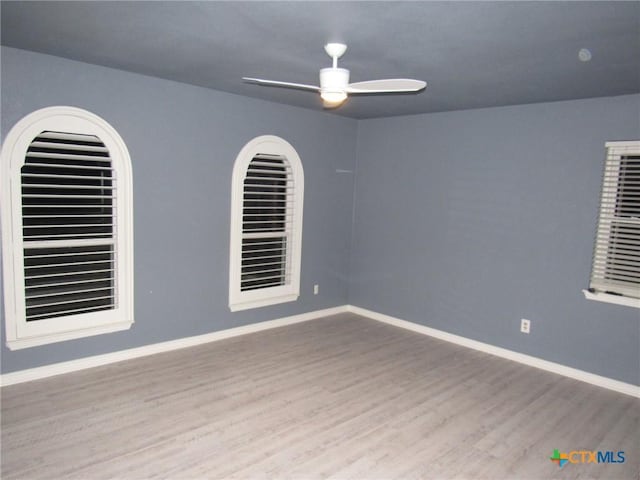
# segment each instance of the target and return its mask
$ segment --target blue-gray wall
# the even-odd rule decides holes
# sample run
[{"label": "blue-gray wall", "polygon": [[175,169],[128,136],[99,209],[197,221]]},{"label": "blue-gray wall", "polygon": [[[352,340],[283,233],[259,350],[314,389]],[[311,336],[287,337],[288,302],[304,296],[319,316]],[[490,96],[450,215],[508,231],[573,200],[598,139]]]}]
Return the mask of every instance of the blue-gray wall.
[{"label": "blue-gray wall", "polygon": [[[356,121],[330,114],[299,109],[9,48],[2,48],[2,136],[24,115],[48,105],[72,105],[92,111],[109,121],[127,142],[132,158],[134,179],[136,322],[131,330],[12,352],[4,345],[4,324],[0,330],[2,373],[190,336],[348,303],[627,382],[640,384],[640,314],[637,309],[584,300],[581,291],[588,283],[605,141],[639,138],[640,96],[632,96]],[[298,150],[306,173],[301,295],[297,302],[236,313],[228,312],[228,276],[230,181],[234,159],[245,142],[261,134],[281,135]],[[532,334],[519,334],[519,318],[532,319]],[[314,283],[320,284],[320,296],[311,295]],[[355,177],[335,170],[356,170]]]},{"label": "blue-gray wall", "polygon": [[[2,373],[179,338],[345,304],[347,300],[347,284],[352,212],[353,174],[336,173],[336,169],[354,170],[357,121],[330,114],[300,109],[9,48],[2,48],[2,138],[21,117],[39,108],[56,105],[80,106],[102,117],[120,133],[129,149],[132,160],[134,188],[135,290],[135,323],[132,330],[10,352],[4,343],[4,324],[0,330]],[[301,295],[297,302],[232,314],[228,308],[229,227],[232,165],[244,143],[262,134],[275,134],[289,141],[300,155],[305,173],[305,192]],[[313,296],[314,283],[320,286],[320,295]]]},{"label": "blue-gray wall", "polygon": [[[351,304],[463,336],[627,382],[640,384],[640,310],[587,300],[580,291],[588,285],[606,141],[637,139],[640,135],[640,96],[628,96],[359,121],[349,300]],[[532,320],[531,335],[519,333],[520,318]]]}]

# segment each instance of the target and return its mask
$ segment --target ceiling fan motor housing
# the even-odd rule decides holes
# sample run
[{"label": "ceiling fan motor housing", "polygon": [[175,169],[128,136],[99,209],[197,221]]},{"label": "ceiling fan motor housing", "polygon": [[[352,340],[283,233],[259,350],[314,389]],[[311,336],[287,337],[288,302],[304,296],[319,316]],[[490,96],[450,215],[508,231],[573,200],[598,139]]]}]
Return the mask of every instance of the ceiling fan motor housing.
[{"label": "ceiling fan motor housing", "polygon": [[320,70],[320,82],[321,92],[331,92],[340,93],[345,92],[349,83],[349,70],[341,68],[324,68]]}]

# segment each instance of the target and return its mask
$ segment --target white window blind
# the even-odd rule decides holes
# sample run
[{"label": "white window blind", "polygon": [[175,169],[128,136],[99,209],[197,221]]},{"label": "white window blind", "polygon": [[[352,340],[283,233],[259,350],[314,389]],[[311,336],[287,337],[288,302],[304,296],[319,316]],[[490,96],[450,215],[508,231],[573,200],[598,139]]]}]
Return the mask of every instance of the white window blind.
[{"label": "white window blind", "polygon": [[29,145],[21,172],[21,183],[26,321],[30,322],[55,317],[116,308],[115,278],[114,205],[115,178],[108,150],[98,136],[46,131],[38,135]]},{"label": "white window blind", "polygon": [[289,284],[291,275],[288,257],[290,240],[293,230],[293,214],[294,184],[291,177],[291,169],[286,159],[281,156],[258,154],[249,163],[244,181],[243,198],[241,290],[243,291]]},{"label": "white window blind", "polygon": [[596,293],[604,293],[640,299],[640,142],[609,142],[607,147],[599,216],[590,283],[590,291]]}]

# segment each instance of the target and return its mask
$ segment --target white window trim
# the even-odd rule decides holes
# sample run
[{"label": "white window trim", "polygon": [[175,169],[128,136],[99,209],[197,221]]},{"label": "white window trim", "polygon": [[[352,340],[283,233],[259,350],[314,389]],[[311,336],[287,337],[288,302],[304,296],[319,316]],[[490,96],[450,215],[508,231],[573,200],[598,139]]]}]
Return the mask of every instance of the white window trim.
[{"label": "white window trim", "polygon": [[[0,198],[2,202],[2,246],[4,302],[4,316],[7,346],[13,350],[106,333],[129,329],[134,321],[133,302],[133,255],[132,178],[130,157],[125,144],[119,135],[107,122],[96,115],[76,107],[57,106],[40,109],[22,118],[10,131],[6,137],[0,153]],[[36,136],[46,130],[65,131],[98,136],[108,149],[118,179],[117,202],[118,229],[116,237],[117,259],[117,292],[118,304],[115,309],[27,322],[25,317],[24,274],[21,201],[21,171],[29,145]]]},{"label": "white window trim", "polygon": [[640,299],[636,299],[628,297],[617,295],[608,294],[600,292],[591,292],[588,290],[583,290],[583,293],[586,299],[591,300],[614,304],[638,308],[640,308]]},{"label": "white window trim", "polygon": [[[273,135],[265,135],[254,138],[242,148],[235,161],[232,178],[231,222],[230,235],[229,301],[230,311],[238,311],[287,302],[294,301],[299,297],[300,284],[302,230],[304,187],[304,174],[300,158],[293,146],[283,139]],[[288,285],[263,288],[244,292],[240,291],[242,254],[242,229],[243,195],[244,179],[250,162],[257,154],[281,155],[286,158],[292,170],[292,175],[295,188],[293,220],[294,229],[292,237],[291,251],[287,253],[290,263],[291,279]]]},{"label": "white window trim", "polygon": [[[622,295],[616,295],[598,291],[591,291],[584,288],[582,291],[586,299],[596,301],[613,304],[636,308],[640,308],[640,299]],[[605,143],[605,148],[608,150],[613,148],[614,152],[616,148],[623,149],[630,148],[635,148],[640,152],[640,141],[635,140],[633,141],[614,141]]]}]

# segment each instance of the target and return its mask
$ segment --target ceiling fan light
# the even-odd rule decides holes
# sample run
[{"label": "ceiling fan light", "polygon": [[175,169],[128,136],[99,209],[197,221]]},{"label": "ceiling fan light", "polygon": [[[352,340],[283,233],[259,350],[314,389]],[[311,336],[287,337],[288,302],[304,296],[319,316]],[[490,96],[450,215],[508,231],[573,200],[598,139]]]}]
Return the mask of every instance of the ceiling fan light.
[{"label": "ceiling fan light", "polygon": [[343,91],[321,91],[321,97],[325,102],[333,104],[338,104],[343,102],[347,97],[347,93]]}]

